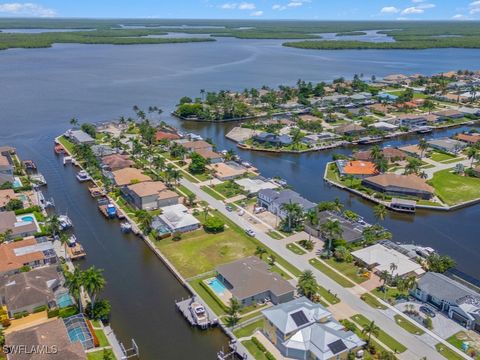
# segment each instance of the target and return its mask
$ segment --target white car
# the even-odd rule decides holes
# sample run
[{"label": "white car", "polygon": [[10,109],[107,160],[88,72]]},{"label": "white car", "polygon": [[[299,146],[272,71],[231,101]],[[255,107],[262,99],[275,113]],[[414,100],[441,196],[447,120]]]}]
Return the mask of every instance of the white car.
[{"label": "white car", "polygon": [[256,235],[254,231],[250,229],[245,229],[245,233],[250,236],[252,237],[256,237],[254,236]]},{"label": "white car", "polygon": [[246,212],[242,209],[239,209],[237,213],[239,216],[243,216],[245,213]]}]

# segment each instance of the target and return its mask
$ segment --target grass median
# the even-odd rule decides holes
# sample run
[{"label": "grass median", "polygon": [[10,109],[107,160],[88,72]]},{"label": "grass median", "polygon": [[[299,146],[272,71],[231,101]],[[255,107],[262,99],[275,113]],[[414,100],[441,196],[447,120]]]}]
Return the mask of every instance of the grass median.
[{"label": "grass median", "polygon": [[355,286],[353,285],[355,284],[345,278],[341,275],[337,273],[322,262],[320,260],[316,259],[312,259],[308,262],[313,266],[336,282],[342,286],[347,288]]},{"label": "grass median", "polygon": [[417,335],[421,335],[425,333],[424,331],[415,325],[410,321],[405,319],[405,318],[398,314],[394,316],[394,317],[397,324],[398,325],[407,331],[413,334]]}]

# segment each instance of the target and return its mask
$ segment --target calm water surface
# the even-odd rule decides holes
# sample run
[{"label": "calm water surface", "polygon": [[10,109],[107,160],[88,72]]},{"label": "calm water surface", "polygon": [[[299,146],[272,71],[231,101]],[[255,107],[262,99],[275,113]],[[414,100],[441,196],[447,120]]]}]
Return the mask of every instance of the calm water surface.
[{"label": "calm water surface", "polygon": [[[162,119],[187,131],[192,131],[211,138],[222,148],[235,148],[235,144],[225,139],[224,134],[233,124],[225,125],[181,123],[167,115],[181,96],[199,96],[199,89],[213,90],[226,89],[238,90],[265,85],[294,84],[298,78],[313,81],[327,81],[340,76],[350,77],[355,73],[379,77],[393,73],[421,73],[428,74],[460,68],[473,69],[478,67],[480,50],[463,50],[441,49],[414,51],[393,50],[387,51],[310,51],[280,47],[279,40],[240,40],[224,38],[214,43],[120,46],[58,44],[51,49],[17,50],[0,51],[1,86],[0,91],[0,143],[16,145],[22,157],[35,160],[49,182],[48,190],[62,212],[68,211],[74,222],[77,236],[88,252],[87,265],[93,264],[104,269],[108,284],[104,295],[113,301],[112,323],[121,340],[127,343],[132,336],[138,341],[144,359],[213,359],[216,352],[225,342],[225,337],[218,331],[201,332],[191,330],[174,310],[173,301],[187,294],[184,290],[141,241],[133,237],[122,235],[117,224],[107,222],[99,215],[94,202],[74,178],[72,169],[63,167],[53,154],[52,143],[54,136],[68,128],[68,120],[75,116],[81,121],[105,121],[123,115],[130,116],[133,104],[145,107],[155,104],[165,110]],[[390,213],[384,224],[394,232],[396,241],[429,245],[456,258],[459,269],[480,278],[478,238],[480,207],[476,206],[450,213],[420,212],[414,217]],[[331,157],[332,151],[302,155],[273,156],[268,154],[241,152],[241,156],[250,161],[267,176],[280,176],[313,201],[328,200],[338,197],[351,209],[374,221],[372,205],[346,193],[325,185],[322,180],[324,165]],[[390,141],[391,145],[414,142],[415,137]]]}]

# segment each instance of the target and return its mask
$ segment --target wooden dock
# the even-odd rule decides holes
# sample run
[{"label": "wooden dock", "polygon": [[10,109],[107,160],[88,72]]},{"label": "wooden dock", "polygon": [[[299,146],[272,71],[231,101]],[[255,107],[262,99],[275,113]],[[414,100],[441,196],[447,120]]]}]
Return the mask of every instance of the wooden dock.
[{"label": "wooden dock", "polygon": [[[207,329],[218,324],[218,320],[215,316],[201,301],[199,297],[193,295],[193,297],[185,299],[175,302],[176,307],[182,314],[186,319],[192,326],[196,326],[202,329]],[[205,309],[205,316],[201,319],[195,316],[194,316],[192,308],[195,304],[200,305]]]}]

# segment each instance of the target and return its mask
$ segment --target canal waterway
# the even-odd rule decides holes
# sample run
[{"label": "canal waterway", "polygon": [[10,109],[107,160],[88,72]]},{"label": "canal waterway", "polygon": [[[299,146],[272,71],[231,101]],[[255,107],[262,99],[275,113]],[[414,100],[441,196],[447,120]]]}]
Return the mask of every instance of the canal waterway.
[{"label": "canal waterway", "polygon": [[[235,124],[182,123],[168,115],[182,95],[199,96],[200,89],[211,91],[222,89],[240,90],[265,85],[293,84],[300,78],[310,81],[328,81],[340,76],[352,77],[354,73],[380,77],[394,73],[417,73],[430,74],[455,69],[474,69],[478,67],[480,50],[470,49],[393,50],[362,50],[320,51],[284,48],[279,40],[243,40],[220,38],[218,42],[130,46],[62,44],[46,49],[14,49],[0,52],[0,144],[16,145],[22,157],[34,159],[47,179],[49,196],[53,196],[60,211],[72,217],[78,239],[86,248],[88,255],[83,266],[95,265],[104,269],[107,282],[105,296],[111,299],[113,307],[112,324],[120,339],[126,344],[132,336],[139,344],[143,359],[211,359],[227,339],[217,330],[202,332],[191,329],[174,309],[174,300],[186,296],[186,292],[164,266],[141,241],[134,237],[121,234],[118,225],[103,219],[83,185],[77,183],[71,168],[64,168],[52,152],[53,138],[68,128],[69,118],[76,117],[82,122],[107,121],[122,115],[131,116],[133,104],[145,108],[153,104],[165,110],[160,118],[186,131],[195,132],[216,142],[219,148],[237,148],[223,136]],[[448,213],[420,211],[415,216],[390,214],[384,223],[394,234],[394,241],[427,245],[456,258],[459,270],[480,278],[480,248],[478,244],[480,205]],[[375,221],[371,204],[347,193],[326,185],[322,180],[324,167],[334,152],[348,153],[352,149],[339,149],[300,155],[277,155],[237,150],[241,157],[253,163],[266,176],[282,176],[298,191],[313,201],[330,200],[338,196],[348,207],[364,216],[369,221]],[[386,142],[391,145],[412,143],[416,137],[407,137]],[[454,133],[457,129],[430,135],[439,136]]]}]

